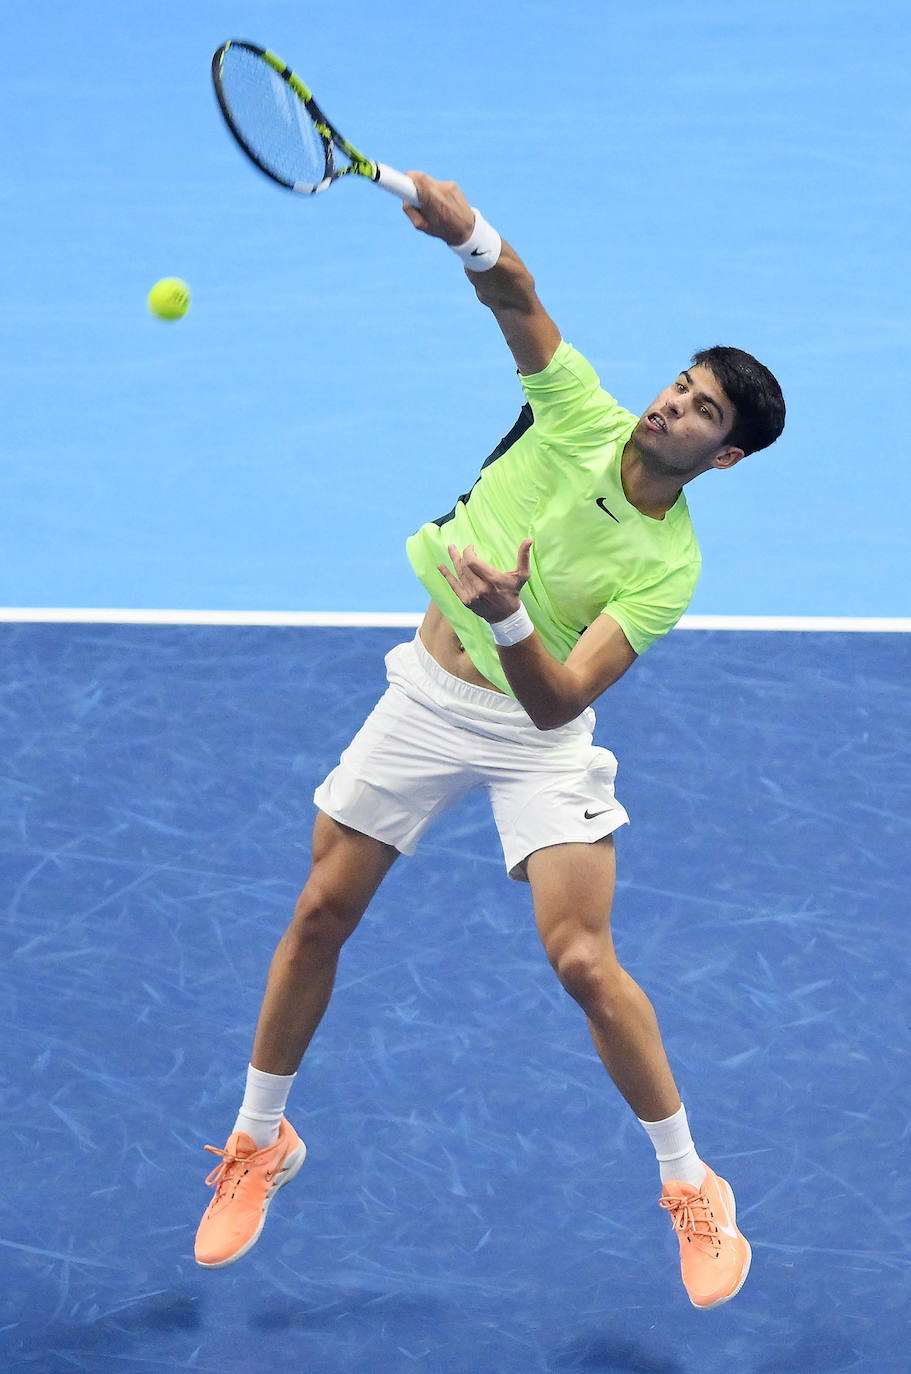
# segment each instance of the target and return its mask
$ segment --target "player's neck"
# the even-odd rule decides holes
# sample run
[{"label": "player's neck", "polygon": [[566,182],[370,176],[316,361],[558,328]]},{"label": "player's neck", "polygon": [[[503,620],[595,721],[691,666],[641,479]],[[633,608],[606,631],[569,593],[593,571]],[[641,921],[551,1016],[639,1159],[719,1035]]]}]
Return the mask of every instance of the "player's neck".
[{"label": "player's neck", "polygon": [[643,514],[653,519],[662,520],[676,502],[687,477],[679,472],[667,473],[656,471],[653,465],[647,463],[631,438],[625,446],[621,461],[621,479],[625,495],[630,504]]}]

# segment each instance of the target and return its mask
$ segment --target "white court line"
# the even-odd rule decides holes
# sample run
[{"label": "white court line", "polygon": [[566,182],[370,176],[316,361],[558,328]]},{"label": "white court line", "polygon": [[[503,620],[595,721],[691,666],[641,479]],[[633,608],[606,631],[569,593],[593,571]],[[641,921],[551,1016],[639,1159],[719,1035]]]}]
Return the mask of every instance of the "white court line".
[{"label": "white court line", "polygon": [[911,618],[867,617],[754,616],[738,616],[684,615],[676,627],[682,629],[705,630],[843,631],[859,632],[911,632]]},{"label": "white court line", "polygon": [[[423,618],[423,612],[348,612],[240,611],[40,607],[36,608],[0,607],[0,623],[121,624],[227,626],[268,626],[285,627],[308,626],[339,627],[417,627]],[[676,628],[693,630],[911,632],[911,618],[877,617],[759,616],[683,615]]]},{"label": "white court line", "polygon": [[284,627],[301,626],[352,627],[419,626],[423,613],[388,612],[345,612],[239,611],[152,609],[91,608],[0,608],[0,622],[115,624],[230,626],[269,626]]}]

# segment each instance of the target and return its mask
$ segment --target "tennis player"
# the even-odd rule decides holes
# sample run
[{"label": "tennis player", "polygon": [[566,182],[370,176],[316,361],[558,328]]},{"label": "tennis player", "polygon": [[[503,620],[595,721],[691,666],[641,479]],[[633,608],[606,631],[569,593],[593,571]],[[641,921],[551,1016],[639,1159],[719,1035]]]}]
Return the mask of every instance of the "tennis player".
[{"label": "tennis player", "polygon": [[679,1239],[683,1283],[694,1306],[709,1309],[735,1296],[747,1277],[752,1252],[736,1225],[732,1188],[696,1152],[652,1005],[615,956],[610,923],[615,881],[614,831],[629,820],[614,791],[616,758],[592,742],[594,701],[677,622],[692,597],[701,561],[682,488],[706,471],[726,471],[779,436],[786,412],[773,374],[746,352],[722,346],[698,354],[637,419],[603,390],[591,365],[564,339],[536,295],[533,279],[518,256],[468,203],[457,186],[413,172],[421,208],[404,207],[415,228],[454,247],[481,302],[490,308],[515,359],[527,401],[518,422],[486,462],[475,485],[446,516],[425,524],[407,543],[409,559],[432,600],[415,639],[387,654],[388,689],[326,780],[317,789],[310,875],[271,963],[240,1111],[224,1150],[206,1147],[221,1160],[206,1181],[215,1189],[196,1236],[196,1259],[207,1268],[231,1264],[248,1251],[260,1235],[270,1200],[300,1170],[306,1147],[283,1114],[294,1077],[331,996],[340,952],[397,856],[412,853],[431,821],[472,787],[487,789],[509,876],[530,885],[539,936],[561,984],[582,1009],[605,1069],[651,1139],[660,1169],[661,1199]]}]

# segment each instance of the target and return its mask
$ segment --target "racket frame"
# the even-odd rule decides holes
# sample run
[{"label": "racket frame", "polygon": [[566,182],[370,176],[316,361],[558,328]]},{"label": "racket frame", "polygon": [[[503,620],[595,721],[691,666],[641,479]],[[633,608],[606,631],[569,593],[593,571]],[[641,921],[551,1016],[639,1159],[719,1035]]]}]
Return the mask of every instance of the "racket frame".
[{"label": "racket frame", "polygon": [[[211,67],[213,85],[220,110],[227,126],[238,145],[257,168],[273,181],[289,190],[302,194],[315,194],[325,190],[336,180],[351,174],[367,178],[407,203],[417,206],[419,201],[413,181],[402,173],[381,163],[371,161],[342,136],[320,108],[308,86],[273,52],[247,40],[232,39],[222,44],[213,55]],[[326,165],[326,176],[317,184],[293,183],[280,176],[263,161],[236,126],[222,83],[221,70],[225,56],[231,48],[243,49],[263,61],[287,84],[302,103],[322,143]],[[336,167],[333,148],[338,149],[348,160],[348,165]]]}]

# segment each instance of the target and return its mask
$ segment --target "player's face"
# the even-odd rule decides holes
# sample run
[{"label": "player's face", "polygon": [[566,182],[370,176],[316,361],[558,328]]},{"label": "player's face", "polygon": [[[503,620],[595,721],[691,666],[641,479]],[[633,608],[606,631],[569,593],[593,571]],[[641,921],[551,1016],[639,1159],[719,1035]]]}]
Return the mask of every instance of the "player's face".
[{"label": "player's face", "polygon": [[735,418],[734,408],[707,365],[699,364],[681,372],[675,381],[663,390],[642,416],[632,436],[647,465],[663,473],[684,475],[713,465],[713,460],[728,448],[725,441]]}]

